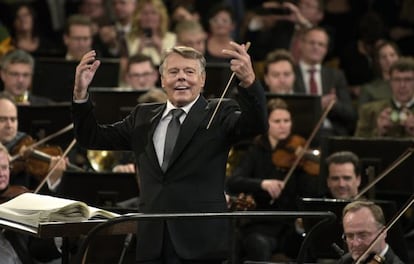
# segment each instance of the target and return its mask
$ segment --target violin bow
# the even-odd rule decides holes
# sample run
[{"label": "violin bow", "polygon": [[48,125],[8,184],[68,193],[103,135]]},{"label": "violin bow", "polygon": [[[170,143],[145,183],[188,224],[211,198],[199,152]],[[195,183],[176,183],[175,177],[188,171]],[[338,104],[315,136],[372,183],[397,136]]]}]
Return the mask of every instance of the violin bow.
[{"label": "violin bow", "polygon": [[[294,171],[303,157],[309,147],[311,142],[315,136],[320,127],[323,123],[324,119],[325,119],[332,108],[336,101],[332,100],[324,111],[318,122],[312,131],[304,146],[296,158],[294,162],[290,168],[283,181],[283,185],[287,185],[286,184],[293,174]],[[275,201],[275,199],[271,199],[269,204],[272,205]]]},{"label": "violin bow", "polygon": [[370,183],[354,197],[354,199],[358,199],[363,195],[372,187],[389,173],[398,166],[404,161],[413,153],[414,149],[413,147],[410,147],[393,162],[379,175]]},{"label": "violin bow", "polygon": [[283,181],[284,184],[288,183],[287,182],[291,177],[294,171],[305,153],[308,149],[310,145],[311,142],[315,136],[319,129],[323,123],[323,122],[334,105],[336,101],[332,100],[326,108],[323,113],[318,122],[312,131],[304,146],[298,155],[296,159],[288,172],[285,177]]},{"label": "violin bow", "polygon": [[43,186],[57,168],[59,164],[67,155],[71,149],[72,149],[76,142],[76,139],[73,139],[72,141],[61,156],[54,166],[50,169],[48,173],[40,183],[34,192],[35,194],[38,193]]},{"label": "violin bow", "polygon": [[400,210],[392,219],[388,224],[384,226],[374,239],[369,245],[368,247],[360,257],[356,260],[355,264],[360,264],[367,256],[373,248],[374,247],[376,242],[380,239],[380,237],[388,231],[399,219],[411,206],[414,202],[414,193],[408,200],[406,203]]},{"label": "violin bow", "polygon": [[[229,79],[223,92],[222,93],[220,98],[209,121],[207,126],[206,129],[210,129],[209,128],[211,125],[214,118],[217,113],[218,109],[220,106],[223,99],[235,76],[235,72],[232,72],[232,73]],[[245,45],[245,49],[247,52],[250,47],[251,43],[251,42],[247,42]]]},{"label": "violin bow", "polygon": [[[47,136],[33,144],[27,147],[28,148],[34,148],[56,137],[60,135],[65,133],[70,130],[74,127],[73,123],[71,123],[71,124],[48,136]],[[11,157],[10,162],[12,162],[22,156],[21,155],[20,153],[17,154]]]}]

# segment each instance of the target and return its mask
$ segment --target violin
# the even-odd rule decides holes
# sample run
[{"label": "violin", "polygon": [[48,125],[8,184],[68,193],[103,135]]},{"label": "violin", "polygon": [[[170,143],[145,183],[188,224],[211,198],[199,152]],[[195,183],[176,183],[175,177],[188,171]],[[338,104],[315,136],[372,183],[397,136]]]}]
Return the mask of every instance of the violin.
[{"label": "violin", "polygon": [[[302,137],[297,135],[293,135],[289,137],[287,142],[283,144],[275,150],[272,154],[272,161],[274,165],[280,168],[287,169],[291,168],[298,157],[298,154],[302,151],[304,151],[304,147],[307,141]],[[319,155],[314,154],[314,151],[306,151],[299,162],[298,167],[302,168],[308,175],[318,176],[320,171]]]},{"label": "violin", "polygon": [[39,156],[43,157],[52,156],[58,156],[62,154],[62,149],[58,146],[50,146],[46,145],[37,147],[31,150],[31,146],[36,142],[31,136],[27,135],[21,139],[18,143],[11,151],[12,156],[19,154],[20,157],[12,161],[12,174],[17,174],[23,171],[31,175],[39,181],[41,181],[48,172],[49,170],[49,166],[50,158],[48,159],[39,158]]},{"label": "violin", "polygon": [[31,192],[25,186],[15,185],[9,185],[7,188],[0,193],[0,204],[8,201],[16,197],[21,194],[28,192]]},{"label": "violin", "polygon": [[381,230],[371,242],[366,249],[355,262],[357,264],[380,264],[385,263],[385,259],[381,256],[375,253],[370,252],[374,247],[377,242],[401,217],[414,203],[414,193],[408,200],[405,204],[393,217]]},{"label": "violin", "polygon": [[251,210],[256,208],[256,203],[252,195],[247,195],[243,193],[240,193],[237,197],[235,196],[230,196],[229,199],[228,206],[231,211],[244,211]]},{"label": "violin", "polygon": [[[12,163],[12,174],[17,174],[23,171],[33,176],[37,181],[42,181],[49,171],[50,167],[50,161],[53,156],[61,156],[63,152],[59,146],[49,145],[36,146],[35,148],[31,148],[36,142],[31,136],[27,135],[21,139],[15,147],[11,151],[11,153],[14,157],[17,153],[19,157],[11,161]],[[67,166],[72,169],[80,171],[84,170],[74,165],[69,163]]]}]

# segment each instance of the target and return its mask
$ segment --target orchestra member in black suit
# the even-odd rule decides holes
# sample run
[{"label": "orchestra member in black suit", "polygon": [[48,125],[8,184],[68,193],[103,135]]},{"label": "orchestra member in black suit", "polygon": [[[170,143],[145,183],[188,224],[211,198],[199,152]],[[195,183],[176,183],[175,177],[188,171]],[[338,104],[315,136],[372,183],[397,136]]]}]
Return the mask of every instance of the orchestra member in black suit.
[{"label": "orchestra member in black suit", "polygon": [[[188,47],[178,46],[166,51],[160,66],[161,83],[168,96],[168,102],[139,105],[122,121],[107,125],[97,124],[92,112],[93,106],[88,97],[87,89],[99,67],[100,61],[96,59],[95,51],[88,52],[77,66],[75,79],[73,111],[76,138],[85,147],[91,149],[129,150],[134,152],[139,173],[140,187],[140,197],[139,210],[143,213],[226,212],[227,208],[224,192],[225,169],[229,150],[232,144],[244,138],[265,132],[267,128],[264,91],[260,83],[256,80],[251,61],[245,46],[231,42],[232,50],[222,50],[225,54],[233,58],[230,66],[238,80],[239,102],[227,98],[220,104],[217,113],[213,115],[214,110],[218,104],[218,100],[207,101],[201,94],[205,81],[205,58],[197,51]],[[140,222],[137,235],[137,263],[221,263],[226,257],[228,245],[228,221],[219,219],[192,219],[188,220],[161,220]],[[173,130],[176,135],[176,142],[171,135]],[[208,121],[213,117],[210,127]]]},{"label": "orchestra member in black suit", "polygon": [[[367,250],[369,246],[385,225],[385,219],[381,207],[370,201],[363,201],[359,200],[348,204],[343,210],[343,218],[344,238],[348,247],[349,252],[342,257],[337,264],[349,264],[353,263]],[[386,231],[377,241],[371,251],[375,254],[383,259],[383,261],[377,263],[396,264],[401,264],[403,263],[386,242]],[[369,263],[363,261],[360,263]]]}]

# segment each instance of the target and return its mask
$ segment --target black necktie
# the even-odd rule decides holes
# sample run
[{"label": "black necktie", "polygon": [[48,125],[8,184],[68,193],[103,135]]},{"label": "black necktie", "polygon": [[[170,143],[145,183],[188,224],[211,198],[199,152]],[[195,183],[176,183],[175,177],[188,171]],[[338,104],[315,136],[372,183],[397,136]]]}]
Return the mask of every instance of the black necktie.
[{"label": "black necktie", "polygon": [[185,112],[181,109],[172,109],[170,112],[172,116],[167,128],[166,136],[165,140],[164,153],[162,166],[162,170],[165,172],[168,166],[170,158],[174,148],[178,134],[179,134],[181,124],[179,118]]}]

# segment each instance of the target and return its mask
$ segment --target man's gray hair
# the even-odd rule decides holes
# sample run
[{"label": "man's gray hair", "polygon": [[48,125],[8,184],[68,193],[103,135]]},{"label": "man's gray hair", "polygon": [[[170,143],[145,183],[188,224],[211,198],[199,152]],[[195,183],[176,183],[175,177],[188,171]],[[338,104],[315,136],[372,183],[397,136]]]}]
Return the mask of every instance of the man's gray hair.
[{"label": "man's gray hair", "polygon": [[172,48],[167,50],[166,50],[162,57],[161,62],[159,67],[159,71],[162,76],[165,65],[166,60],[171,54],[175,53],[187,59],[191,59],[198,60],[199,62],[200,69],[200,73],[205,73],[206,61],[203,55],[198,51],[190,47],[184,46],[176,46]]},{"label": "man's gray hair", "polygon": [[28,53],[22,50],[18,49],[17,49],[10,52],[3,56],[3,57],[0,64],[1,69],[5,69],[11,64],[21,63],[22,64],[27,64],[31,66],[32,70],[34,69],[35,62],[33,57]]}]

